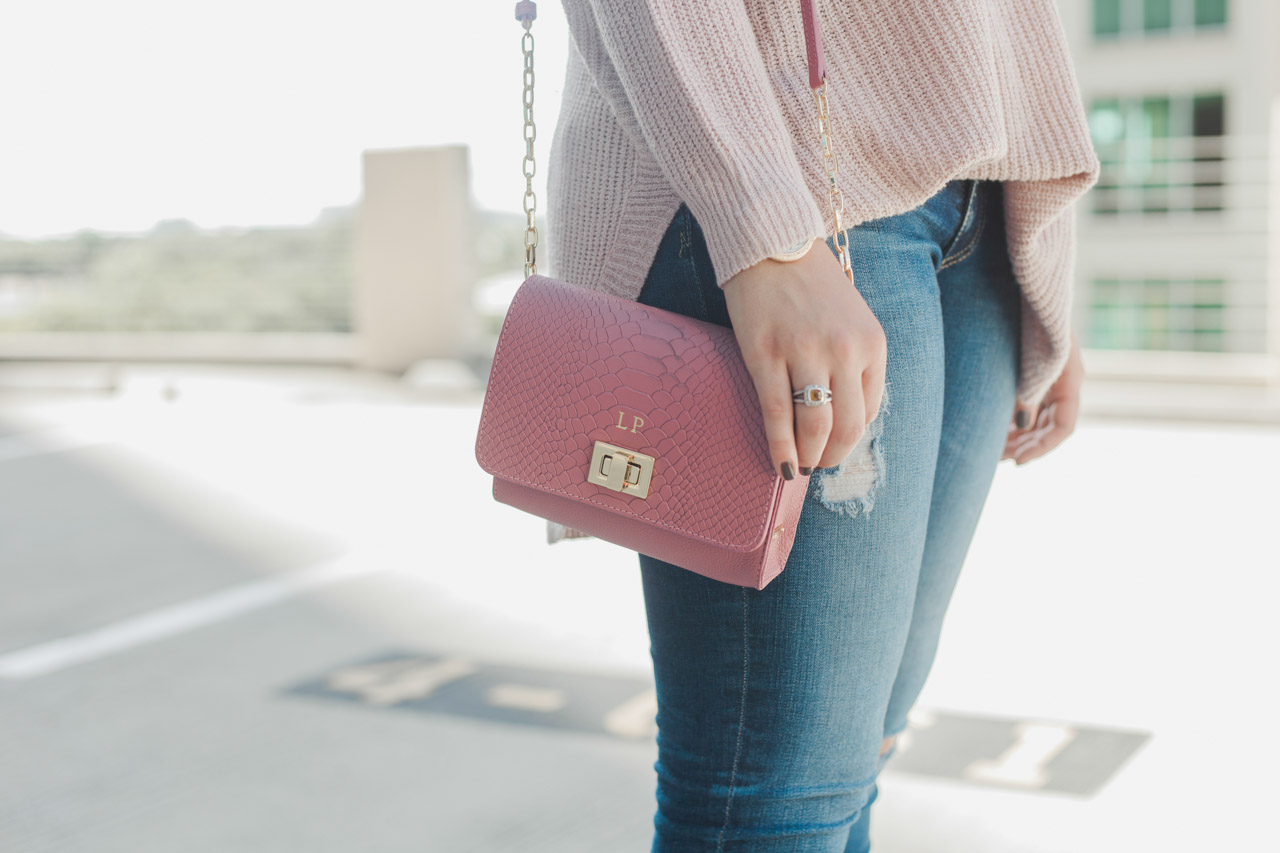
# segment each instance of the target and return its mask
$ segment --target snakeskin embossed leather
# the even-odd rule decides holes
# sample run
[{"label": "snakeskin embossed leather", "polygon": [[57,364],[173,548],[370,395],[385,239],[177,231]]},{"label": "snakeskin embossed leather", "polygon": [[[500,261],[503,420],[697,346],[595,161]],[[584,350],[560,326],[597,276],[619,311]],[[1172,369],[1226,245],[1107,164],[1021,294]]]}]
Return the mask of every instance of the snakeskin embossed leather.
[{"label": "snakeskin embossed leather", "polygon": [[[536,274],[521,284],[504,320],[487,385],[475,449],[478,464],[494,477],[494,497],[500,501],[720,581],[761,589],[782,571],[790,552],[809,478],[782,479],[772,467],[757,393],[731,329]],[[654,457],[647,497],[638,497],[587,480],[597,440]]]}]

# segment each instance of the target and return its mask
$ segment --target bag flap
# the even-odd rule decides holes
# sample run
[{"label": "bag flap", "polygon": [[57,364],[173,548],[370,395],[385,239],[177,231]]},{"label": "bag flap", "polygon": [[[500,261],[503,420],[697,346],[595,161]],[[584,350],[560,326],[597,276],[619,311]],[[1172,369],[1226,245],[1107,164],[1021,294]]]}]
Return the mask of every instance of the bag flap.
[{"label": "bag flap", "polygon": [[[782,483],[770,461],[758,395],[744,364],[732,329],[535,274],[520,286],[504,320],[486,390],[476,444],[476,460],[487,473],[632,516],[652,525],[736,550],[756,550],[768,536],[771,510]],[[611,486],[588,480],[598,442],[653,458],[651,464],[636,456],[625,468],[628,484],[619,492],[616,476]],[[637,497],[635,486],[648,466],[648,496]]]}]

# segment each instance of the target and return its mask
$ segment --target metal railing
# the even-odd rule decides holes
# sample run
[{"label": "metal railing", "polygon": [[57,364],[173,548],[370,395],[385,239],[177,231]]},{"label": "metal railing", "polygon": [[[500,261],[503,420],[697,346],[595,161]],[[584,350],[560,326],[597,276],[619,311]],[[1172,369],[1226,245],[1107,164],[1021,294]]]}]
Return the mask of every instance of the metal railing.
[{"label": "metal railing", "polygon": [[1269,138],[1259,135],[1217,136],[1127,139],[1095,145],[1102,167],[1099,181],[1090,192],[1088,209],[1097,214],[1149,214],[1225,212],[1235,215],[1260,211],[1269,208]]},{"label": "metal railing", "polygon": [[1176,374],[1202,382],[1207,376],[1226,382],[1280,383],[1280,291],[1277,266],[1280,231],[1273,223],[1279,201],[1275,196],[1269,138],[1264,134],[1127,140],[1095,146],[1103,165],[1099,182],[1081,202],[1075,319],[1096,374],[1167,379]]}]

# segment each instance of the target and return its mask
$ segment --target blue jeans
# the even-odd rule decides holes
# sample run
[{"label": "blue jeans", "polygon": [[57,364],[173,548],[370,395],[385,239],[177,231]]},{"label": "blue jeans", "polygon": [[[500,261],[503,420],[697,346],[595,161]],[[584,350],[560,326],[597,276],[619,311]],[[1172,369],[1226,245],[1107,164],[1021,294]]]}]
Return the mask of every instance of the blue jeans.
[{"label": "blue jeans", "polygon": [[[942,621],[1004,446],[1014,406],[1019,346],[1020,294],[1007,257],[1000,183],[957,179],[913,211],[856,225],[847,231],[856,286],[884,329],[888,349],[885,401],[859,447],[874,464],[862,486],[835,467],[814,469],[788,565],[763,591],[732,586],[639,554],[658,701],[657,805],[652,851],[823,851],[853,853],[869,850],[869,815],[879,773],[895,750],[879,755],[882,740],[903,730],[935,657]],[[661,242],[638,301],[731,327],[698,222],[682,204]]]}]

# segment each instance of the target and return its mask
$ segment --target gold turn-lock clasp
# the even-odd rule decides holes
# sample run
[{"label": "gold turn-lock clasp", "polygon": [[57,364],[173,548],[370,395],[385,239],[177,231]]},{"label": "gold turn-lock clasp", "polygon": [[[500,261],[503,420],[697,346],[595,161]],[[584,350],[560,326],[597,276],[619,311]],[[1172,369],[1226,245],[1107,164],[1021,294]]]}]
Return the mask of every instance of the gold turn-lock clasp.
[{"label": "gold turn-lock clasp", "polygon": [[588,481],[629,496],[647,498],[655,457],[601,441],[596,441],[588,472]]}]

